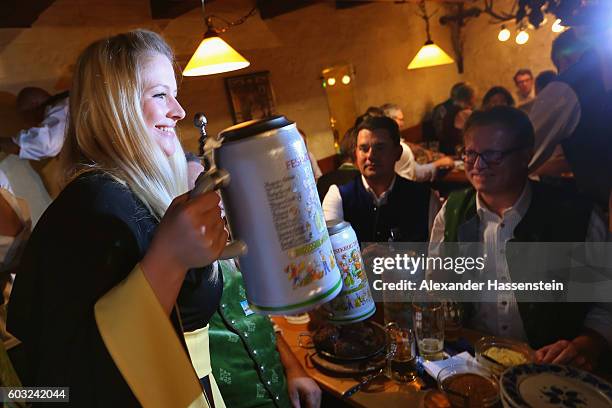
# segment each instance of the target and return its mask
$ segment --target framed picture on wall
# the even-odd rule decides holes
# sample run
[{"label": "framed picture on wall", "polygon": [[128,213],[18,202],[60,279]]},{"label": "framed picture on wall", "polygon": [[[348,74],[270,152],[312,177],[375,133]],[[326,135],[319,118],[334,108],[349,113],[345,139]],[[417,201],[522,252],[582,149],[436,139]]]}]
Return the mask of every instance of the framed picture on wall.
[{"label": "framed picture on wall", "polygon": [[233,120],[235,124],[250,120],[263,118],[275,114],[275,105],[274,96],[269,78],[269,71],[264,71],[244,75],[228,77],[225,78],[225,84],[232,113]]}]

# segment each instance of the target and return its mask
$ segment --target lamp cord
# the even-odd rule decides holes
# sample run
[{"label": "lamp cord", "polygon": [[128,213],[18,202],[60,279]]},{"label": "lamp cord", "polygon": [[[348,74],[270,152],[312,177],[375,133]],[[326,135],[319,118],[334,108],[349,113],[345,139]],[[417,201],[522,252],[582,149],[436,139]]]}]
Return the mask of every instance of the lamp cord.
[{"label": "lamp cord", "polygon": [[[213,14],[206,16],[205,13],[205,0],[202,0],[202,11],[203,17],[206,23],[208,30],[212,30],[219,34],[226,32],[230,28],[239,25],[243,24],[247,19],[254,15],[257,9],[256,4],[247,14],[232,22]],[[214,28],[212,22],[213,18],[221,21],[227,25],[221,28]]]},{"label": "lamp cord", "polygon": [[421,12],[419,15],[425,22],[426,28],[427,41],[430,42],[431,40],[429,19],[435,15],[436,13],[437,15],[438,10],[435,11],[430,15],[427,14],[425,0],[421,0],[418,5]]}]

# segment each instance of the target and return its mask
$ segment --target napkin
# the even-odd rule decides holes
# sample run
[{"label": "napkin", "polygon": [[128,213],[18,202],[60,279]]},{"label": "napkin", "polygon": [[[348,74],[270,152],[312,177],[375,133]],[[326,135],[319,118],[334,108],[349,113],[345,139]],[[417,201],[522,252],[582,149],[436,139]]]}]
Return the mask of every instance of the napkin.
[{"label": "napkin", "polygon": [[453,364],[469,362],[470,364],[479,365],[474,357],[473,357],[467,352],[462,352],[450,358],[444,360],[434,361],[423,361],[423,366],[425,370],[432,378],[437,379],[438,373],[443,369]]}]

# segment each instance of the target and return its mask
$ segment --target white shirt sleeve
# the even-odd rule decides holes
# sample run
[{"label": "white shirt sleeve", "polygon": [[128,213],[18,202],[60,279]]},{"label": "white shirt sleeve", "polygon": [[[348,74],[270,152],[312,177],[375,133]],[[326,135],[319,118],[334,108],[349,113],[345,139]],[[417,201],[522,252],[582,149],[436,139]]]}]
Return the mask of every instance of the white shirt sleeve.
[{"label": "white shirt sleeve", "polygon": [[0,188],[9,191],[9,192],[14,194],[10,182],[7,177],[5,173],[0,169]]},{"label": "white shirt sleeve", "polygon": [[584,322],[584,326],[593,330],[605,338],[609,346],[612,346],[612,314],[610,310],[610,303],[596,304],[587,314]]},{"label": "white shirt sleeve", "polygon": [[595,206],[590,216],[589,223],[585,240],[587,242],[612,242],[612,235],[608,229],[607,217],[599,207]]},{"label": "white shirt sleeve", "polygon": [[[604,337],[610,346],[612,346],[612,304],[608,303],[596,303],[586,316],[583,325],[595,331]],[[587,231],[585,242],[610,242],[611,238],[605,221],[603,212],[596,206],[591,215]],[[612,256],[605,251],[606,247],[601,247],[597,246],[591,247],[587,246],[587,257],[596,265],[608,265],[612,264]]]},{"label": "white shirt sleeve", "polygon": [[322,206],[324,215],[326,221],[335,220],[344,220],[343,208],[342,203],[342,198],[339,190],[336,184],[331,185],[328,191],[323,200]]},{"label": "white shirt sleeve", "polygon": [[[433,221],[433,225],[430,229],[430,240],[428,246],[428,257],[435,257],[440,255],[440,247],[444,241],[445,221],[446,201],[439,210]],[[434,270],[428,269],[425,272],[426,279],[434,279],[433,271]]]},{"label": "white shirt sleeve", "polygon": [[429,182],[434,181],[437,171],[436,166],[432,163],[423,164],[415,163],[415,181],[420,182]]},{"label": "white shirt sleeve", "polygon": [[400,176],[410,180],[415,181],[416,179],[416,161],[412,152],[410,148],[407,144],[400,140],[400,144],[402,148],[402,154],[399,160],[395,164],[395,172]]},{"label": "white shirt sleeve", "polygon": [[535,131],[535,139],[534,154],[529,165],[529,172],[534,171],[546,161],[552,154],[556,146],[571,136],[579,122],[581,113],[579,101],[576,95],[569,85],[562,82],[553,81],[537,96],[530,111],[529,116]]},{"label": "white shirt sleeve", "polygon": [[445,222],[446,201],[439,210],[435,216],[431,230],[430,237],[430,243],[439,243],[444,242]]},{"label": "white shirt sleeve", "polygon": [[436,190],[431,189],[429,206],[428,219],[428,229],[431,234],[438,212],[440,212],[441,206],[439,194]]},{"label": "white shirt sleeve", "polygon": [[44,120],[36,127],[20,131],[12,140],[20,147],[20,153],[19,155],[21,159],[38,160],[48,157],[54,157],[60,152],[64,142],[66,123],[68,112],[68,98],[65,98],[54,105],[47,108]]}]

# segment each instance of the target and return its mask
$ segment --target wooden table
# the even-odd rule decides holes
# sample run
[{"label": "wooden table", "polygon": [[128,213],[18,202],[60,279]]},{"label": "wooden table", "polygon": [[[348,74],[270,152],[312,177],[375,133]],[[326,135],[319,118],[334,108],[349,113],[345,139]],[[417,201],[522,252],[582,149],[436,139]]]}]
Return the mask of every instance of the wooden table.
[{"label": "wooden table", "polygon": [[[359,391],[344,401],[356,407],[364,407],[389,408],[400,407],[404,408],[425,406],[425,398],[429,391],[422,390],[424,384],[421,379],[407,384],[400,384],[380,376],[368,389]],[[282,317],[272,317],[276,324],[281,328],[283,337],[308,374],[318,383],[321,388],[337,398],[342,398],[342,394],[358,383],[354,378],[336,377],[323,373],[313,366],[307,355],[315,351],[298,346],[298,337],[300,333],[308,332],[307,324],[290,324]],[[459,334],[473,344],[482,335],[474,331],[463,329]]]},{"label": "wooden table", "polygon": [[[383,376],[371,383],[366,390],[361,390],[349,398],[342,399],[342,394],[358,383],[354,378],[331,376],[324,373],[315,368],[308,356],[315,351],[298,346],[298,337],[300,333],[308,333],[307,324],[290,324],[282,317],[272,317],[276,324],[281,328],[283,337],[308,374],[318,383],[321,388],[336,398],[345,401],[352,406],[366,408],[378,408],[445,407],[446,398],[439,391],[430,388],[424,391],[425,384],[422,379],[406,384],[399,384]],[[463,328],[458,332],[458,337],[466,340],[472,345],[484,335],[480,332]],[[612,383],[612,372],[606,371],[598,371],[594,374]]]},{"label": "wooden table", "polygon": [[453,191],[463,189],[470,186],[470,184],[468,180],[464,170],[454,169],[443,176],[437,179],[432,182],[432,187],[439,192],[442,197],[446,197]]},{"label": "wooden table", "polygon": [[442,182],[450,183],[465,184],[469,184],[469,182],[466,175],[464,170],[454,169],[450,171],[447,174],[440,178],[441,183]]}]

